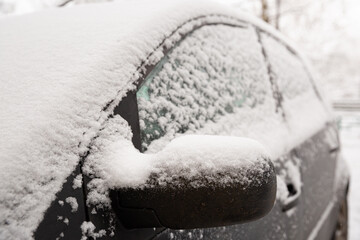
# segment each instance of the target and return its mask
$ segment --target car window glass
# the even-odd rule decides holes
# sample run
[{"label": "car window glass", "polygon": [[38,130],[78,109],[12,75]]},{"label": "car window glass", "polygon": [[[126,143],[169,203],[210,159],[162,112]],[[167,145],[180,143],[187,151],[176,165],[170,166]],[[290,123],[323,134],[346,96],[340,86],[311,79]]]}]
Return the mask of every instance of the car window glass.
[{"label": "car window glass", "polygon": [[282,110],[283,109],[285,118],[289,128],[290,134],[296,136],[296,142],[300,143],[322,129],[330,118],[329,113],[319,96],[315,88],[310,74],[306,68],[302,60],[289,48],[283,43],[266,33],[262,33],[261,38],[267,59],[269,61],[271,72],[270,72],[272,79],[277,85],[282,98],[280,100]]},{"label": "car window glass", "polygon": [[299,95],[309,91],[314,92],[310,77],[303,64],[299,58],[285,45],[280,42],[267,34],[262,34],[262,41],[266,50],[267,57],[270,62],[273,76],[276,80],[279,90],[284,98],[285,99],[292,99]]},{"label": "car window glass", "polygon": [[144,151],[152,141],[167,135],[171,138],[177,133],[182,133],[202,128],[205,124],[218,121],[225,116],[236,113],[240,109],[252,109],[265,104],[274,105],[266,67],[256,32],[252,27],[244,28],[221,25],[215,26],[204,26],[187,36],[179,43],[158,63],[153,71],[147,77],[137,93],[142,143]]}]

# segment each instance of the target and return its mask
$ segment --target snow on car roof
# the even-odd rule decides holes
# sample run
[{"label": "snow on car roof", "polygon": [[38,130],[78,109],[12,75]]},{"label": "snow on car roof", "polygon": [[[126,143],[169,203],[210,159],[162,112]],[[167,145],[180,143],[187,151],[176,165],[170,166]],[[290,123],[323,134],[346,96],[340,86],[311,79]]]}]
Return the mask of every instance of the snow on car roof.
[{"label": "snow on car roof", "polygon": [[0,78],[1,84],[0,95],[0,238],[30,238],[56,194],[61,188],[66,178],[75,168],[90,142],[115,106],[129,89],[134,88],[133,81],[139,77],[138,68],[156,48],[162,41],[181,25],[193,19],[204,18],[200,21],[225,15],[229,17],[251,22],[269,31],[274,31],[260,21],[244,14],[240,15],[214,3],[198,1],[168,1],[162,0],[150,1],[141,0],[116,3],[91,4],[61,9],[55,9],[27,15],[2,18],[0,22]]}]

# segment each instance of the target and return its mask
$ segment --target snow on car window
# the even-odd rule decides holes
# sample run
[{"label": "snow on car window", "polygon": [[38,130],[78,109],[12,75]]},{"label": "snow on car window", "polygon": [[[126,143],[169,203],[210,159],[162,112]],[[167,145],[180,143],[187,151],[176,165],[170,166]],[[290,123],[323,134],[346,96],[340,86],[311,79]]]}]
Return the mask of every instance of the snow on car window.
[{"label": "snow on car window", "polygon": [[223,116],[236,112],[238,108],[253,108],[268,101],[272,104],[271,92],[263,58],[256,33],[253,28],[242,28],[223,25],[216,26],[205,26],[190,34],[182,41],[165,57],[156,65],[155,69],[145,80],[142,86],[137,93],[142,143],[145,150],[153,140],[158,139],[166,134],[174,136],[177,132],[182,133],[202,128],[208,122],[216,122]]},{"label": "snow on car window", "polygon": [[[221,25],[202,27],[189,35],[174,47],[172,51],[161,60],[147,77],[137,93],[141,133],[143,149],[149,152],[157,152],[164,148],[173,138],[184,133],[227,135],[252,138],[257,140],[269,148],[274,158],[279,157],[305,140],[321,128],[328,117],[321,103],[316,97],[307,74],[300,60],[284,45],[273,39],[266,46],[272,48],[272,44],[276,45],[274,49],[281,47],[281,51],[275,51],[270,53],[272,57],[263,54],[260,42],[262,38],[271,36],[263,36],[259,39],[255,29],[251,27],[233,27]],[[282,106],[286,112],[286,122],[280,112],[276,111],[277,103],[273,96],[272,87],[269,75],[273,77],[282,76],[292,76],[288,71],[293,69],[306,79],[307,83],[298,85],[291,83],[295,93],[291,101],[285,101]],[[272,72],[269,72],[268,66],[272,58],[277,58],[282,59],[282,69],[271,62]],[[277,71],[281,71],[278,75],[273,75]],[[287,61],[290,66],[286,67]]]},{"label": "snow on car window", "polygon": [[267,56],[271,64],[272,72],[280,91],[284,98],[291,99],[305,92],[313,90],[312,89],[311,79],[310,81],[309,75],[306,71],[302,62],[297,56],[293,54],[291,50],[283,44],[267,34],[262,34],[261,38],[264,45]]},{"label": "snow on car window", "polygon": [[264,46],[267,57],[271,67],[271,73],[283,97],[281,104],[285,114],[290,133],[297,137],[299,139],[304,139],[310,134],[320,130],[321,126],[326,122],[329,117],[329,113],[322,102],[318,97],[310,76],[301,59],[288,47],[284,44],[268,34],[264,33],[261,36],[261,40]]}]

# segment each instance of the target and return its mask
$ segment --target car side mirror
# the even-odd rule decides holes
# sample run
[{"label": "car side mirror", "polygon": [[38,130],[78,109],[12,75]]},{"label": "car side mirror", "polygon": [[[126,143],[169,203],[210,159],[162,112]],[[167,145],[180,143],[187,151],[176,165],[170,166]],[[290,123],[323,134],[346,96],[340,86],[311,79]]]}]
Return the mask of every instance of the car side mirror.
[{"label": "car side mirror", "polygon": [[249,222],[265,216],[273,207],[276,195],[276,174],[268,153],[262,145],[256,141],[247,138],[201,135],[185,135],[172,141],[161,151],[151,156],[149,160],[154,167],[145,184],[135,187],[125,187],[112,190],[110,194],[114,210],[125,227],[130,228],[165,227],[175,229],[186,229],[214,227]]}]

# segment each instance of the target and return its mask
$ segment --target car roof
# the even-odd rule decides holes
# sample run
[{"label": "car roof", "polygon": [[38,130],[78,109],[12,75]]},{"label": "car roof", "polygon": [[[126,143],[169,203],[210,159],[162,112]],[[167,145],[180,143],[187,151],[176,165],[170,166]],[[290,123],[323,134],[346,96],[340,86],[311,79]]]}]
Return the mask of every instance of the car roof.
[{"label": "car roof", "polygon": [[135,0],[116,3],[91,4],[59,9],[53,9],[23,16],[5,17],[0,20],[0,79],[1,83],[0,94],[0,186],[0,233],[4,236],[26,238],[30,237],[65,180],[79,162],[80,158],[88,149],[89,144],[111,112],[128,90],[136,88],[132,83],[141,75],[141,65],[156,61],[163,56],[154,50],[181,25],[186,32],[188,22],[216,21],[225,17],[230,21],[249,22],[283,39],[272,28],[251,16],[237,13],[220,5],[206,1],[197,1]]}]

